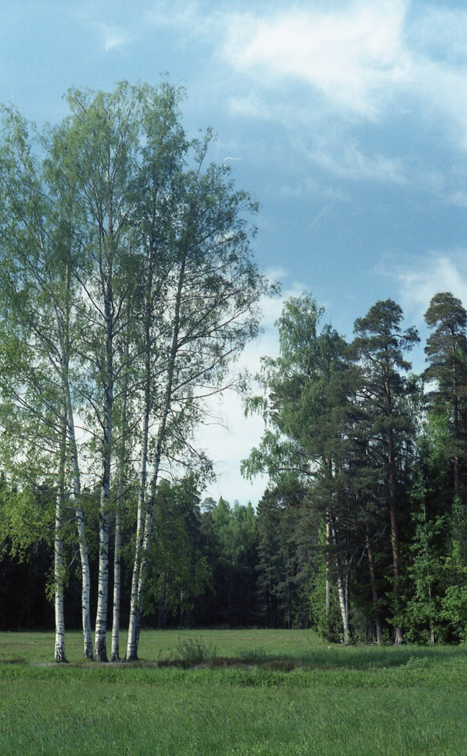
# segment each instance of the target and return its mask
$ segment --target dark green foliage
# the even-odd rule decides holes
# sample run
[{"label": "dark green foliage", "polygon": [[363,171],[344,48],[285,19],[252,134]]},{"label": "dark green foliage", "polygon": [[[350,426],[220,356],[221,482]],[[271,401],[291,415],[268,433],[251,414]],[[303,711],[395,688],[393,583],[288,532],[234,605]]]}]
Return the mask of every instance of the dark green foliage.
[{"label": "dark green foliage", "polygon": [[266,491],[258,506],[258,533],[259,537],[258,550],[258,596],[261,615],[268,627],[308,627],[312,618],[310,596],[314,588],[314,580],[317,562],[316,523],[312,510],[307,506],[305,488],[285,479],[279,485]]},{"label": "dark green foliage", "polygon": [[452,483],[455,494],[460,495],[467,454],[467,313],[460,301],[448,292],[436,294],[432,299],[424,318],[432,331],[427,341],[425,351],[429,365],[424,374],[426,382],[435,382],[427,396],[433,413],[444,418],[449,431],[443,442],[442,455],[453,464]]},{"label": "dark green foliage", "polygon": [[204,597],[206,612],[197,614],[199,621],[204,624],[217,624],[231,626],[252,626],[260,620],[256,603],[257,559],[257,517],[250,503],[244,507],[235,502],[233,507],[221,497],[216,506],[208,500],[204,502],[202,516],[202,529],[206,542],[206,551],[209,557],[213,572],[212,582]]},{"label": "dark green foliage", "polygon": [[[355,325],[355,339],[348,350],[343,340],[328,326],[318,327],[323,312],[309,295],[287,301],[279,321],[280,357],[266,360],[260,377],[265,393],[249,401],[248,409],[262,412],[267,424],[263,439],[243,465],[246,475],[267,471],[277,485],[267,490],[258,508],[259,554],[258,594],[268,626],[290,626],[310,622],[329,637],[353,635],[354,640],[385,639],[396,629],[396,642],[402,642],[404,625],[410,638],[423,641],[462,638],[466,625],[465,581],[467,556],[464,552],[463,509],[449,497],[448,467],[449,437],[456,425],[452,420],[452,373],[427,371],[427,377],[438,382],[433,391],[435,414],[424,415],[420,380],[403,375],[411,368],[404,354],[419,341],[415,328],[402,329],[403,310],[392,300],[378,302]],[[459,409],[466,383],[463,368],[466,353],[461,336],[457,334],[456,349]],[[455,306],[457,329],[466,327],[460,304],[450,294],[437,297]]]},{"label": "dark green foliage", "polygon": [[159,487],[156,501],[155,518],[156,522],[154,543],[152,549],[146,611],[147,621],[160,627],[175,626],[183,627],[186,623],[190,624],[193,620],[192,616],[195,599],[203,594],[212,579],[212,569],[204,553],[204,540],[200,531],[200,501],[195,478],[191,476],[174,485],[162,480]]}]

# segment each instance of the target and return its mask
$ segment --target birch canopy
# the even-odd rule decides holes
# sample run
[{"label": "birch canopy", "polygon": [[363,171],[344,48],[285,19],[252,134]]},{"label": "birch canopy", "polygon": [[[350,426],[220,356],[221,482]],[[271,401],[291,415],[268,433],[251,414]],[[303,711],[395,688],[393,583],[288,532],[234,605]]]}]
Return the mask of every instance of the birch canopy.
[{"label": "birch canopy", "polygon": [[[58,126],[39,131],[13,109],[4,108],[0,152],[0,301],[2,405],[16,421],[4,424],[3,439],[11,449],[11,469],[23,459],[20,438],[40,439],[44,451],[32,477],[51,479],[50,495],[55,501],[55,586],[57,631],[56,660],[65,660],[63,607],[64,537],[70,508],[74,510],[82,575],[84,654],[107,662],[106,632],[109,622],[109,584],[111,563],[114,569],[112,658],[119,658],[119,557],[122,546],[121,513],[130,518],[134,557],[127,659],[136,659],[146,578],[154,525],[154,504],[160,477],[169,465],[186,465],[205,475],[210,467],[202,452],[193,448],[190,439],[197,424],[202,421],[206,397],[234,382],[228,366],[259,329],[258,299],[269,290],[252,259],[250,244],[254,229],[248,220],[258,209],[246,192],[235,189],[227,167],[208,164],[207,155],[213,136],[209,130],[191,141],[183,129],[179,107],[184,93],[163,80],[159,86],[119,84],[112,93],[73,89],[66,94],[70,113]],[[98,522],[98,576],[90,575],[87,550],[90,522]],[[90,645],[91,622],[89,601],[91,576],[98,581],[94,649]],[[82,506],[83,484],[93,494],[97,509],[87,517]]]}]

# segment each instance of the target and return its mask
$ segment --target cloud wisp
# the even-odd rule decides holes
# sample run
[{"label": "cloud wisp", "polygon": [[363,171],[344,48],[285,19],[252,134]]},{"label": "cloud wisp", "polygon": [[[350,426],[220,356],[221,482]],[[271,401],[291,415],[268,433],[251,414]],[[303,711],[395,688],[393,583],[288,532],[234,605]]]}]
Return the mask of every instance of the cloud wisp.
[{"label": "cloud wisp", "polygon": [[387,275],[396,280],[400,295],[401,303],[405,312],[420,323],[423,319],[423,315],[427,308],[432,297],[438,292],[449,291],[461,300],[467,307],[467,252],[464,248],[450,251],[431,251],[425,254],[410,265],[393,267]]},{"label": "cloud wisp", "polygon": [[[447,12],[413,0],[349,0],[337,3],[315,3],[305,8],[297,4],[281,10],[218,13],[215,18],[218,31],[215,53],[243,83],[243,92],[236,91],[227,99],[233,116],[275,121],[303,135],[310,160],[331,174],[347,179],[384,180],[393,183],[403,183],[414,169],[404,165],[404,140],[394,143],[393,128],[403,126],[414,142],[417,134],[442,133],[444,142],[459,152],[467,151],[467,10]],[[372,137],[379,143],[370,149],[365,143],[369,127],[373,129]]]},{"label": "cloud wisp", "polygon": [[367,118],[376,117],[383,102],[390,97],[392,87],[410,78],[411,59],[405,52],[402,40],[405,6],[403,0],[384,0],[378,3],[362,2],[351,3],[337,11],[322,9],[289,9],[274,16],[255,17],[250,14],[231,18],[228,25],[229,31],[223,52],[235,68],[261,81],[264,85],[276,88],[278,79],[291,78],[306,83],[337,108]]}]

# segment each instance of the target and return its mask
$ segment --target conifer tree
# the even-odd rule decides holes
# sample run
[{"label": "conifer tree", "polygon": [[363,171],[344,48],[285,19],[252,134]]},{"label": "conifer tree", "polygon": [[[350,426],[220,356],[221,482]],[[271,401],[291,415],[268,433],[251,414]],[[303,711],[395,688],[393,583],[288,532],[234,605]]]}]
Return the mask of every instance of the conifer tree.
[{"label": "conifer tree", "polygon": [[405,400],[411,388],[402,372],[408,371],[412,365],[405,359],[404,353],[412,348],[419,340],[418,332],[413,327],[403,331],[401,326],[403,318],[402,308],[389,298],[372,306],[366,316],[356,320],[354,330],[356,335],[351,350],[361,372],[361,394],[359,398],[360,405],[367,415],[369,423],[368,449],[380,471],[381,490],[389,512],[393,574],[395,639],[396,644],[403,643],[403,633],[401,625],[401,576],[399,511],[403,500],[403,471],[406,448],[413,438],[414,428],[413,418]]},{"label": "conifer tree", "polygon": [[430,305],[425,314],[425,321],[432,331],[427,340],[425,351],[429,365],[425,371],[424,376],[427,382],[435,381],[435,387],[428,393],[431,406],[436,414],[447,414],[450,439],[446,439],[444,446],[444,455],[453,462],[453,480],[454,496],[458,496],[461,485],[462,463],[467,458],[467,313],[460,300],[447,291],[435,295],[431,300]]}]

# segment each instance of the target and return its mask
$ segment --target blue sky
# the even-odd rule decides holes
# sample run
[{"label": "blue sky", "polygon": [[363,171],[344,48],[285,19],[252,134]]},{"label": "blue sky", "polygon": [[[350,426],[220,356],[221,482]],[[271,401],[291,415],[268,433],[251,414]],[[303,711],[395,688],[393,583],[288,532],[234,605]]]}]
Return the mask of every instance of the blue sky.
[{"label": "blue sky", "polygon": [[[232,173],[239,187],[249,190],[261,205],[254,249],[261,270],[283,281],[284,296],[311,290],[336,328],[350,338],[354,319],[364,314],[376,300],[391,297],[402,304],[408,323],[423,327],[423,315],[434,292],[450,290],[467,304],[467,8],[455,0],[334,0],[299,2],[201,0],[197,2],[125,0],[3,0],[0,12],[0,101],[17,105],[22,113],[39,124],[58,121],[67,112],[62,96],[70,85],[110,90],[118,80],[157,82],[161,73],[167,72],[171,82],[187,89],[183,120],[189,134],[210,125],[219,136],[210,158],[220,162],[233,155]],[[226,395],[220,411],[231,429],[211,427],[198,436],[215,459],[219,478],[211,493],[257,502],[265,481],[244,482],[238,472],[239,461],[259,438],[262,427],[259,418],[245,421],[238,399]],[[273,324],[280,311],[280,301],[265,303],[265,333],[259,342],[250,346],[243,362],[254,369],[262,355],[278,350]],[[423,353],[414,356],[417,369],[423,368]]]}]

